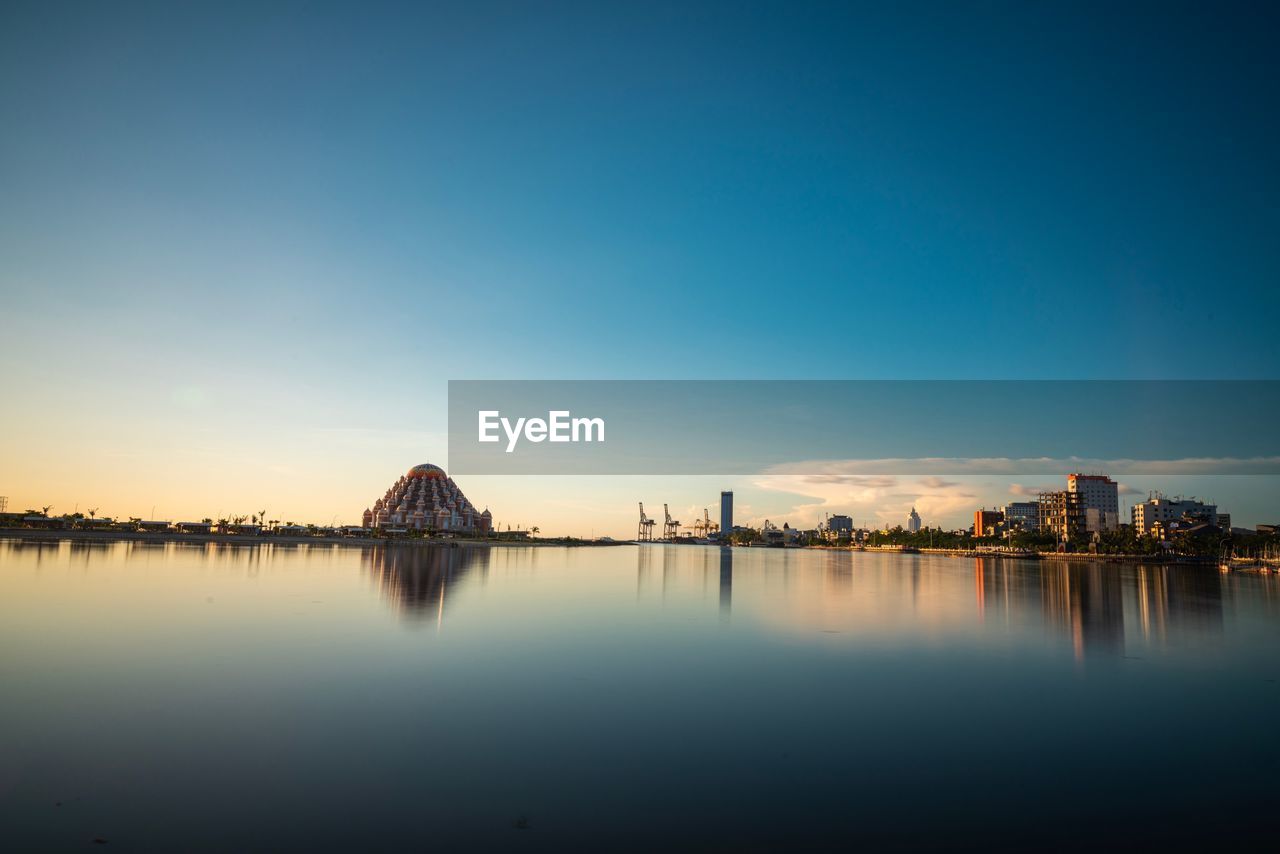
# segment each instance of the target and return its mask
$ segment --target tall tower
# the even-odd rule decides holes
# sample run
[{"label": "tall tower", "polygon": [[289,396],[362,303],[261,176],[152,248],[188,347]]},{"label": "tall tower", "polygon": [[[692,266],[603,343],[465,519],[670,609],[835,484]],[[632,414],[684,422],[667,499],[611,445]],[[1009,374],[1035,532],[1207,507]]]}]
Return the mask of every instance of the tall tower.
[{"label": "tall tower", "polygon": [[727,538],[732,531],[733,527],[733,491],[722,491],[720,503],[720,532],[722,538]]},{"label": "tall tower", "polygon": [[907,528],[910,533],[917,533],[921,528],[921,518],[913,506],[908,517],[908,521]]}]

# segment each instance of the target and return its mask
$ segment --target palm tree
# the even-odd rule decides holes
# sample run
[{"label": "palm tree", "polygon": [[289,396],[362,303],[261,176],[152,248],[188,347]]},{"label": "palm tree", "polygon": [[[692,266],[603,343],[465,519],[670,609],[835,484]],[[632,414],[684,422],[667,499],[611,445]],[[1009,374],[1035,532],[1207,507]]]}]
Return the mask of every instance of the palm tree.
[{"label": "palm tree", "polygon": [[87,511],[91,520],[95,519],[98,508],[89,508]]}]

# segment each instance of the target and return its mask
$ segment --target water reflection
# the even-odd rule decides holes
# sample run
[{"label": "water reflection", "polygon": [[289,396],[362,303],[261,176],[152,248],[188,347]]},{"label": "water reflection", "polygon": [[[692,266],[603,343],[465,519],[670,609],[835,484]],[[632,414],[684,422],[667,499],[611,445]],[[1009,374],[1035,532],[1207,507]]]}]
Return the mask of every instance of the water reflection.
[{"label": "water reflection", "polygon": [[978,558],[973,572],[980,620],[991,614],[1008,617],[1023,609],[1029,610],[1038,604],[1046,626],[1068,639],[1078,660],[1090,654],[1124,655],[1127,628],[1136,630],[1145,642],[1164,643],[1173,633],[1181,637],[1219,635],[1223,627],[1222,576],[1208,567],[1152,565],[1123,566],[1110,563],[1044,561],[1037,564],[993,558]]},{"label": "water reflection", "polygon": [[720,547],[719,562],[719,601],[721,617],[726,620],[730,617],[732,607],[733,561],[733,549],[729,547]]},{"label": "water reflection", "polygon": [[449,592],[473,570],[488,568],[489,550],[484,548],[429,546],[388,546],[368,549],[362,555],[362,569],[377,581],[387,599],[407,618],[414,621],[433,620],[440,625]]}]

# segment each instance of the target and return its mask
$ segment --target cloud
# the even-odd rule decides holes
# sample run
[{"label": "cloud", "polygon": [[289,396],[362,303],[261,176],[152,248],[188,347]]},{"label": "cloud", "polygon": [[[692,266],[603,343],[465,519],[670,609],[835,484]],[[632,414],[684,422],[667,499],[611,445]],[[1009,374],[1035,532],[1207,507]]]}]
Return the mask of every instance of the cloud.
[{"label": "cloud", "polygon": [[1113,474],[1280,474],[1280,456],[1242,458],[1224,457],[1183,458],[1158,460],[1108,459],[1074,457],[1002,458],[909,458],[801,460],[769,466],[760,473],[766,475],[851,476],[886,475],[899,476],[913,474],[933,476],[944,475],[1009,475],[1024,474],[1064,476],[1069,473],[1083,471],[1104,471]]},{"label": "cloud", "polygon": [[1139,495],[1144,494],[1144,490],[1141,490],[1124,483],[1120,483],[1118,486],[1118,493],[1121,495]]},{"label": "cloud", "polygon": [[894,477],[876,476],[845,475],[829,474],[820,474],[804,476],[803,482],[813,484],[839,484],[868,489],[883,489],[892,488],[898,484]]},{"label": "cloud", "polygon": [[[917,481],[904,482],[892,475],[819,474],[777,474],[757,479],[754,485],[763,490],[793,493],[808,499],[786,508],[774,508],[767,516],[776,523],[788,522],[794,527],[808,528],[818,524],[829,514],[851,515],[859,526],[865,523],[889,526],[906,524],[908,514],[914,506],[926,524],[941,524],[945,518],[968,514],[974,505],[976,496],[972,485],[933,476],[922,477]],[[765,516],[751,517],[743,513],[749,524],[760,525]]]},{"label": "cloud", "polygon": [[1045,492],[1057,491],[1064,488],[1050,485],[1034,486],[1027,486],[1013,482],[1008,489],[1011,495],[1023,497],[1037,497],[1040,493]]}]

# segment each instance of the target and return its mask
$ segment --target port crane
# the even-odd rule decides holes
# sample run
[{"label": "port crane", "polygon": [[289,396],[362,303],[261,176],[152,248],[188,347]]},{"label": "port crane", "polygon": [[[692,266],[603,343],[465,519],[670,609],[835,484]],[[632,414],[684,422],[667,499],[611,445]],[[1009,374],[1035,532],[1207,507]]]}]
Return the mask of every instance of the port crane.
[{"label": "port crane", "polygon": [[637,536],[637,541],[644,542],[650,542],[653,538],[653,529],[657,521],[646,516],[642,501],[639,504],[640,517]]},{"label": "port crane", "polygon": [[680,524],[678,520],[673,520],[669,511],[668,505],[664,503],[664,512],[665,518],[663,539],[669,541],[675,540],[678,536],[678,530]]},{"label": "port crane", "polygon": [[718,526],[709,519],[709,509],[704,507],[704,513],[702,519],[696,519],[693,528],[694,537],[709,537],[718,530]]}]

